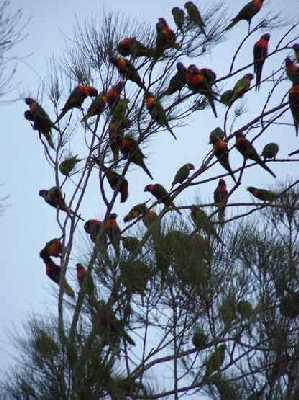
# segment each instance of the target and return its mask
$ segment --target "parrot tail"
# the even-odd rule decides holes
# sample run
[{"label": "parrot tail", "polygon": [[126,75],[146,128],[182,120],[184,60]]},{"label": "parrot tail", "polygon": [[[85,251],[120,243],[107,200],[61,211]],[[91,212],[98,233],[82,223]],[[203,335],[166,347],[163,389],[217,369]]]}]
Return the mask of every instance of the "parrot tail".
[{"label": "parrot tail", "polygon": [[75,294],[73,290],[67,282],[65,279],[63,283],[63,288],[66,294],[71,297],[74,298],[75,298]]},{"label": "parrot tail", "polygon": [[174,138],[176,140],[177,140],[177,136],[176,136],[171,128],[167,122],[166,128],[167,127],[168,130]]},{"label": "parrot tail", "polygon": [[125,332],[124,332],[123,336],[124,340],[130,344],[131,345],[135,346],[136,344],[132,338]]},{"label": "parrot tail", "polygon": [[142,167],[142,168],[145,172],[150,178],[152,181],[153,179],[153,177],[151,173],[144,163],[143,163],[141,167]]},{"label": "parrot tail", "polygon": [[231,23],[225,28],[225,31],[228,31],[229,30],[236,25],[239,21],[237,19],[233,19]]},{"label": "parrot tail", "polygon": [[276,176],[274,172],[261,160],[257,163],[261,166],[275,178],[276,178]]},{"label": "parrot tail", "polygon": [[214,100],[212,96],[213,95],[209,95],[208,97],[207,95],[207,99],[214,114],[215,118],[219,118],[218,117],[216,109]]},{"label": "parrot tail", "polygon": [[219,206],[218,209],[218,218],[221,225],[225,224],[224,223],[225,215],[225,206]]},{"label": "parrot tail", "polygon": [[126,201],[128,198],[128,185],[125,185],[123,184],[120,189],[121,197],[121,203],[127,202]]},{"label": "parrot tail", "polygon": [[255,66],[256,80],[256,90],[258,91],[260,88],[261,83],[262,69],[262,65],[258,64]]},{"label": "parrot tail", "polygon": [[51,132],[52,131],[45,131],[41,133],[44,135],[44,136],[47,142],[52,149],[55,150],[54,144],[52,139]]}]

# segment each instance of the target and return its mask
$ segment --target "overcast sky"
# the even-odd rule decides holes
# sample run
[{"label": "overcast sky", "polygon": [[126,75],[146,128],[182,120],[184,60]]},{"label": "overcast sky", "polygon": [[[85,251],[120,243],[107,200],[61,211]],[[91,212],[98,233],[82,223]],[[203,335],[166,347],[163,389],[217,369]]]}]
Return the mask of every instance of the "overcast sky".
[{"label": "overcast sky", "polygon": [[[2,250],[0,254],[1,275],[0,286],[0,368],[6,368],[13,352],[9,343],[9,330],[19,330],[20,322],[26,319],[33,312],[49,313],[49,304],[53,303],[51,284],[45,274],[44,267],[39,258],[39,252],[45,242],[58,234],[55,222],[55,211],[43,203],[38,195],[39,189],[51,187],[54,183],[49,167],[44,158],[41,145],[37,135],[23,118],[25,106],[21,100],[14,103],[0,106],[2,146],[1,153],[1,195],[9,194],[9,206],[1,218],[1,226]],[[92,15],[100,14],[104,6],[109,10],[119,10],[152,24],[162,15],[170,20],[171,7],[182,6],[185,1],[163,0],[140,1],[130,0],[89,1],[75,0],[11,0],[15,8],[23,8],[25,16],[31,17],[27,30],[28,36],[14,51],[25,60],[18,64],[15,88],[7,97],[13,98],[36,94],[42,80],[47,78],[48,58],[54,54],[61,55],[66,37],[71,37],[76,18],[83,21]],[[169,135],[161,135],[152,141],[149,150],[148,165],[156,180],[169,188],[173,177],[178,167],[187,162],[191,162],[198,166],[209,148],[208,143],[209,131],[222,124],[223,108],[219,105],[220,117],[216,123],[209,108],[192,116],[190,125],[176,131],[179,140],[175,144]],[[202,67],[212,67],[220,77],[227,69],[227,64],[231,57],[233,49],[238,45],[247,28],[246,23],[241,23],[239,27],[234,28],[227,37],[227,41],[220,45],[197,64]],[[299,147],[299,142],[292,127],[278,126],[268,131],[256,144],[258,150],[262,150],[264,144],[270,141],[279,141],[282,156]],[[244,188],[249,184],[257,186],[267,186],[276,184],[273,178],[258,166],[246,171],[243,187],[237,191],[232,200],[251,200]],[[129,175],[131,197],[127,203],[118,208],[121,218],[132,205],[144,200],[143,186],[148,183],[144,174],[134,169]],[[196,195],[211,201],[215,184],[190,190],[177,201],[182,204],[186,201],[190,204]],[[245,102],[248,112],[237,124],[241,124],[258,114],[258,98],[253,92]],[[297,164],[272,166],[281,181],[287,177],[298,177]],[[101,217],[104,211],[101,205],[91,199],[82,212],[86,218]],[[299,9],[298,0],[288,0],[286,13],[291,18]],[[274,67],[275,62],[281,63],[288,53],[265,63],[265,74],[270,73]],[[266,0],[269,9],[277,10],[283,8],[283,2],[276,0]],[[252,46],[242,53],[242,61],[244,65],[251,62]],[[247,2],[237,0],[229,3],[232,14]],[[277,43],[280,31],[273,31],[269,48]],[[238,155],[232,158],[232,165],[239,165],[240,159]],[[292,122],[291,114],[287,113],[285,121]],[[260,37],[260,31],[252,40],[251,45]],[[262,101],[265,90],[258,96]],[[233,183],[227,178],[228,187]],[[223,171],[217,167],[213,171]]]}]

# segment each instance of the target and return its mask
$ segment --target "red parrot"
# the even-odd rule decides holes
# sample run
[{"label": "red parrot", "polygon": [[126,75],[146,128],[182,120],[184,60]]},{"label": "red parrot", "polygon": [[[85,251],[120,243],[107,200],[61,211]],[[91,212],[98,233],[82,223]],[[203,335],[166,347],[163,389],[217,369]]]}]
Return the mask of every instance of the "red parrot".
[{"label": "red parrot", "polygon": [[289,91],[289,104],[293,117],[295,130],[296,132],[296,136],[298,136],[299,124],[299,84],[295,84]]},{"label": "red parrot", "polygon": [[60,239],[55,238],[46,243],[46,244],[42,250],[41,251],[41,257],[45,256],[46,257],[61,257],[63,248],[61,243]]},{"label": "red parrot", "polygon": [[119,53],[123,56],[143,57],[149,57],[153,54],[153,50],[149,48],[148,48],[140,42],[134,37],[129,37],[122,39],[118,44],[117,49]]},{"label": "red parrot", "polygon": [[227,170],[234,181],[235,182],[237,182],[232,171],[229,161],[229,155],[228,146],[226,142],[222,139],[219,137],[215,136],[210,138],[213,145],[214,154],[221,165]]},{"label": "red parrot", "polygon": [[66,102],[61,112],[56,121],[56,123],[70,110],[74,108],[81,108],[82,105],[85,100],[88,96],[93,97],[98,96],[98,90],[93,87],[85,85],[80,85],[75,88],[74,88]]},{"label": "red parrot", "polygon": [[149,184],[151,185],[146,185],[144,189],[144,192],[149,192],[160,202],[161,202],[167,207],[175,209],[179,214],[181,214],[180,210],[174,205],[173,201],[170,196],[166,189],[160,184]]},{"label": "red parrot", "polygon": [[112,190],[116,190],[117,189],[121,196],[121,203],[127,202],[126,201],[128,197],[128,182],[126,178],[118,174],[110,168],[107,168],[103,166],[103,171],[104,171],[110,186]]},{"label": "red parrot", "polygon": [[110,57],[110,62],[116,67],[118,71],[123,77],[124,78],[133,82],[143,89],[145,89],[144,83],[142,81],[139,75],[137,70],[133,65],[133,64],[124,58],[122,57]]},{"label": "red parrot", "polygon": [[216,118],[217,118],[217,114],[215,106],[214,101],[215,94],[212,89],[212,86],[216,79],[216,74],[212,70],[205,68],[199,69],[193,64],[188,67],[186,74],[186,82],[188,86],[192,91],[197,92],[206,97],[211,107]]},{"label": "red parrot", "polygon": [[108,217],[104,222],[104,226],[105,232],[108,236],[110,240],[112,245],[114,248],[117,255],[119,255],[120,249],[121,232],[120,228],[116,222],[117,214],[113,213],[108,216]]},{"label": "red parrot", "polygon": [[[59,285],[61,269],[61,267],[53,262],[51,258],[43,255],[41,255],[46,267],[46,275],[54,282]],[[66,280],[64,276],[62,283],[63,290],[64,290],[67,295],[71,297],[75,297],[74,291],[73,290],[70,286]]]},{"label": "red parrot", "polygon": [[43,197],[46,202],[47,203],[53,207],[59,210],[64,211],[72,215],[76,215],[76,217],[82,220],[83,220],[81,217],[68,208],[66,204],[63,196],[59,188],[55,186],[48,190],[43,189],[39,191],[39,196]]},{"label": "red parrot", "polygon": [[255,43],[253,50],[254,74],[255,72],[256,76],[256,87],[257,91],[260,88],[262,72],[263,66],[268,54],[268,46],[270,38],[270,35],[271,34],[267,33],[262,35],[260,39]]},{"label": "red parrot", "polygon": [[143,153],[139,147],[137,141],[130,136],[131,135],[127,135],[120,139],[118,143],[120,147],[122,153],[129,161],[134,163],[135,165],[140,166],[151,179],[153,179],[153,178],[150,172],[146,166],[144,162],[145,157]]},{"label": "red parrot", "polygon": [[224,223],[225,212],[225,208],[228,201],[228,193],[225,180],[224,179],[220,179],[218,183],[218,185],[214,192],[214,200],[215,204],[218,208],[218,216],[220,223]]},{"label": "red parrot", "polygon": [[159,57],[163,55],[165,50],[168,48],[178,48],[178,44],[174,41],[176,41],[176,36],[174,32],[169,26],[165,19],[163,18],[159,18],[158,22],[156,25],[156,56]]},{"label": "red parrot", "polygon": [[122,91],[125,85],[125,83],[124,81],[120,81],[118,82],[110,88],[109,88],[105,94],[106,98],[106,100],[110,108],[111,108],[119,101],[121,94]]},{"label": "red parrot", "polygon": [[288,79],[294,84],[299,84],[299,66],[293,61],[288,57],[285,60],[285,67]]},{"label": "red parrot", "polygon": [[237,133],[236,134],[236,147],[238,151],[242,154],[245,159],[249,159],[254,161],[263,168],[267,171],[275,178],[276,178],[276,176],[260,157],[259,155],[251,143],[246,138],[244,134],[240,132],[239,132]]},{"label": "red parrot", "polygon": [[250,27],[252,18],[260,11],[263,5],[264,0],[252,0],[244,6],[228,26],[225,30],[229,30],[230,29],[235,25],[242,20],[244,20],[248,22],[248,31],[250,31]]},{"label": "red parrot", "polygon": [[104,227],[103,222],[100,221],[95,219],[89,219],[84,225],[84,231],[90,235],[90,239],[94,242],[96,241],[96,238],[98,234],[101,230],[102,228],[102,233],[101,238],[103,245],[106,245],[107,242],[104,230]]}]

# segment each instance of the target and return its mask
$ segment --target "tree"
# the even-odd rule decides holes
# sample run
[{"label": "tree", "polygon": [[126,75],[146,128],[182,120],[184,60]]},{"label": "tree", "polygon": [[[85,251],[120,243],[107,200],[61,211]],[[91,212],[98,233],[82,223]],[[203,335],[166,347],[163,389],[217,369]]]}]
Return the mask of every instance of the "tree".
[{"label": "tree", "polygon": [[[56,332],[49,336],[47,327],[32,331],[28,363],[32,368],[17,374],[10,391],[16,396],[27,398],[139,398],[156,399],[216,391],[221,398],[244,398],[259,391],[270,397],[277,384],[269,372],[275,356],[280,356],[269,341],[274,335],[265,304],[270,298],[266,276],[252,268],[241,268],[249,258],[269,244],[277,261],[282,255],[266,236],[260,244],[259,232],[239,230],[229,224],[262,209],[282,209],[280,202],[293,186],[271,192],[251,187],[250,192],[263,202],[244,204],[227,203],[234,192],[241,189],[246,169],[257,165],[273,175],[268,162],[293,162],[288,158],[262,160],[252,143],[263,135],[290,110],[286,96],[290,90],[294,100],[296,92],[296,71],[288,75],[291,80],[285,90],[285,73],[280,66],[256,85],[266,92],[265,102],[256,117],[235,129],[240,117],[246,115],[238,100],[250,94],[255,86],[249,87],[254,76],[248,73],[254,65],[256,73],[269,58],[286,53],[297,38],[297,25],[288,27],[272,53],[267,54],[267,38],[255,45],[255,60],[236,69],[235,65],[241,50],[260,29],[272,29],[278,24],[277,17],[260,13],[264,18],[250,29],[233,55],[229,73],[219,77],[210,69],[196,67],[192,62],[225,38],[227,23],[223,7],[217,4],[200,13],[188,2],[184,13],[173,11],[178,30],[172,31],[164,19],[160,18],[155,28],[134,24],[118,15],[106,14],[99,26],[95,20],[77,28],[62,68],[54,67],[49,92],[55,118],[51,118],[35,98],[26,98],[25,117],[39,135],[55,181],[39,192],[42,199],[56,210],[58,237],[47,243],[40,253],[48,277],[59,285],[57,322],[49,326]],[[125,228],[120,229],[115,212],[118,202],[126,203],[133,186],[130,177],[132,164],[143,169],[145,176],[152,177],[143,150],[151,138],[163,133],[171,138],[177,134],[176,128],[185,123],[191,115],[212,111],[216,118],[221,107],[226,107],[222,129],[218,127],[210,134],[211,150],[197,168],[189,162],[177,175],[169,191],[159,184],[146,185],[144,191],[154,196],[155,201],[136,204],[124,217]],[[214,202],[210,204],[200,202],[178,206],[177,197],[190,187],[211,183],[218,184]],[[69,272],[73,266],[74,243],[82,223],[92,247],[88,255],[81,255],[77,268],[78,285],[74,294]],[[83,215],[83,202],[96,187],[103,205],[103,216],[100,221],[93,215]],[[244,159],[239,167],[232,169],[228,158],[238,150]],[[245,209],[231,218],[225,217],[225,208],[239,207]],[[252,237],[262,247],[247,248],[248,237]],[[71,144],[79,150],[70,155],[64,150]],[[72,134],[77,131],[85,138],[76,143]],[[152,374],[157,377],[162,370],[165,381],[151,380]],[[38,381],[31,372],[40,364]],[[253,380],[260,372],[264,374],[253,388]],[[224,168],[221,176],[214,172],[218,164]],[[160,202],[165,206],[159,213],[153,210]],[[296,124],[297,102],[291,107]],[[227,190],[225,181],[219,178],[229,178],[231,188]],[[135,227],[141,221],[147,229],[139,230]],[[259,364],[259,350],[264,358]],[[184,15],[184,22],[178,20],[179,15]],[[279,88],[282,97],[275,97]],[[296,395],[292,386],[290,396]]]}]

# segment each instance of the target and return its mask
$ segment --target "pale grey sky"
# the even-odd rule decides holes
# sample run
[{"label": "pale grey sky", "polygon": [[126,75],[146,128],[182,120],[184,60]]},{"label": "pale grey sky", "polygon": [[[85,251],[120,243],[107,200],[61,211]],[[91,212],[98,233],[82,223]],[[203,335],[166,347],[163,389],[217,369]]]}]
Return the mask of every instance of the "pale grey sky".
[{"label": "pale grey sky", "polygon": [[[38,195],[39,189],[50,187],[54,181],[48,166],[44,159],[42,148],[37,135],[23,118],[25,106],[23,101],[0,106],[2,133],[1,169],[0,182],[5,183],[1,188],[2,194],[10,194],[9,207],[1,218],[2,251],[0,253],[1,277],[0,286],[0,368],[6,368],[13,353],[8,335],[9,329],[18,330],[19,324],[33,312],[47,313],[53,303],[51,284],[46,277],[44,267],[39,258],[39,252],[45,242],[57,235],[55,211],[43,203]],[[28,37],[15,50],[20,57],[27,56],[18,66],[15,91],[6,97],[13,98],[36,93],[42,79],[46,79],[48,58],[53,54],[60,55],[64,47],[65,37],[71,37],[76,18],[82,20],[95,14],[99,14],[104,6],[109,10],[119,10],[152,24],[162,15],[170,20],[171,7],[182,6],[185,1],[165,0],[140,1],[132,0],[87,1],[71,0],[12,0],[13,6],[23,8],[25,15],[32,17],[27,29]],[[210,109],[194,114],[191,119],[192,123],[176,132],[179,138],[176,144],[168,135],[160,135],[152,141],[149,151],[148,164],[156,180],[169,188],[173,177],[178,167],[189,161],[198,166],[208,149],[208,135],[211,130],[223,123],[224,108],[218,105],[220,117],[215,122]],[[228,34],[227,41],[215,48],[214,52],[197,62],[202,67],[212,67],[220,77],[227,70],[227,64],[231,57],[233,49],[238,45],[247,28],[247,24],[243,23]],[[299,146],[299,142],[292,127],[279,126],[272,129],[255,144],[260,151],[268,141],[276,141],[280,143],[282,157]],[[258,186],[274,185],[274,179],[258,166],[246,171],[243,187],[237,191],[232,200],[251,200],[245,190],[247,184]],[[133,169],[129,174],[130,192],[135,193],[126,204],[119,207],[118,211],[121,216],[134,204],[144,199],[143,186],[148,183],[143,173]],[[190,204],[197,194],[205,200],[212,199],[215,184],[187,191],[177,202],[184,204],[184,200]],[[273,169],[281,180],[288,176],[297,178],[297,164],[277,166],[272,164]],[[241,124],[258,113],[256,96],[253,92],[246,100],[248,112],[237,124]],[[101,205],[90,199],[83,211],[83,215],[88,218],[95,216],[101,217]],[[291,17],[299,11],[298,0],[288,0],[285,12]],[[275,62],[282,63],[286,54],[265,63],[265,74],[270,73]],[[242,53],[243,65],[251,62],[252,46]],[[282,2],[277,0],[267,0],[268,8],[274,10],[283,7]],[[239,0],[230,2],[229,8],[236,11],[247,2]],[[279,31],[273,31],[269,49],[276,44],[279,37]],[[232,156],[232,165],[238,165],[240,161],[239,155]],[[285,121],[292,122],[291,113],[287,113]],[[266,91],[261,91],[259,98],[263,99]],[[228,187],[233,183],[227,178]],[[259,39],[260,32],[253,39]],[[223,171],[217,167],[214,171]]]}]

